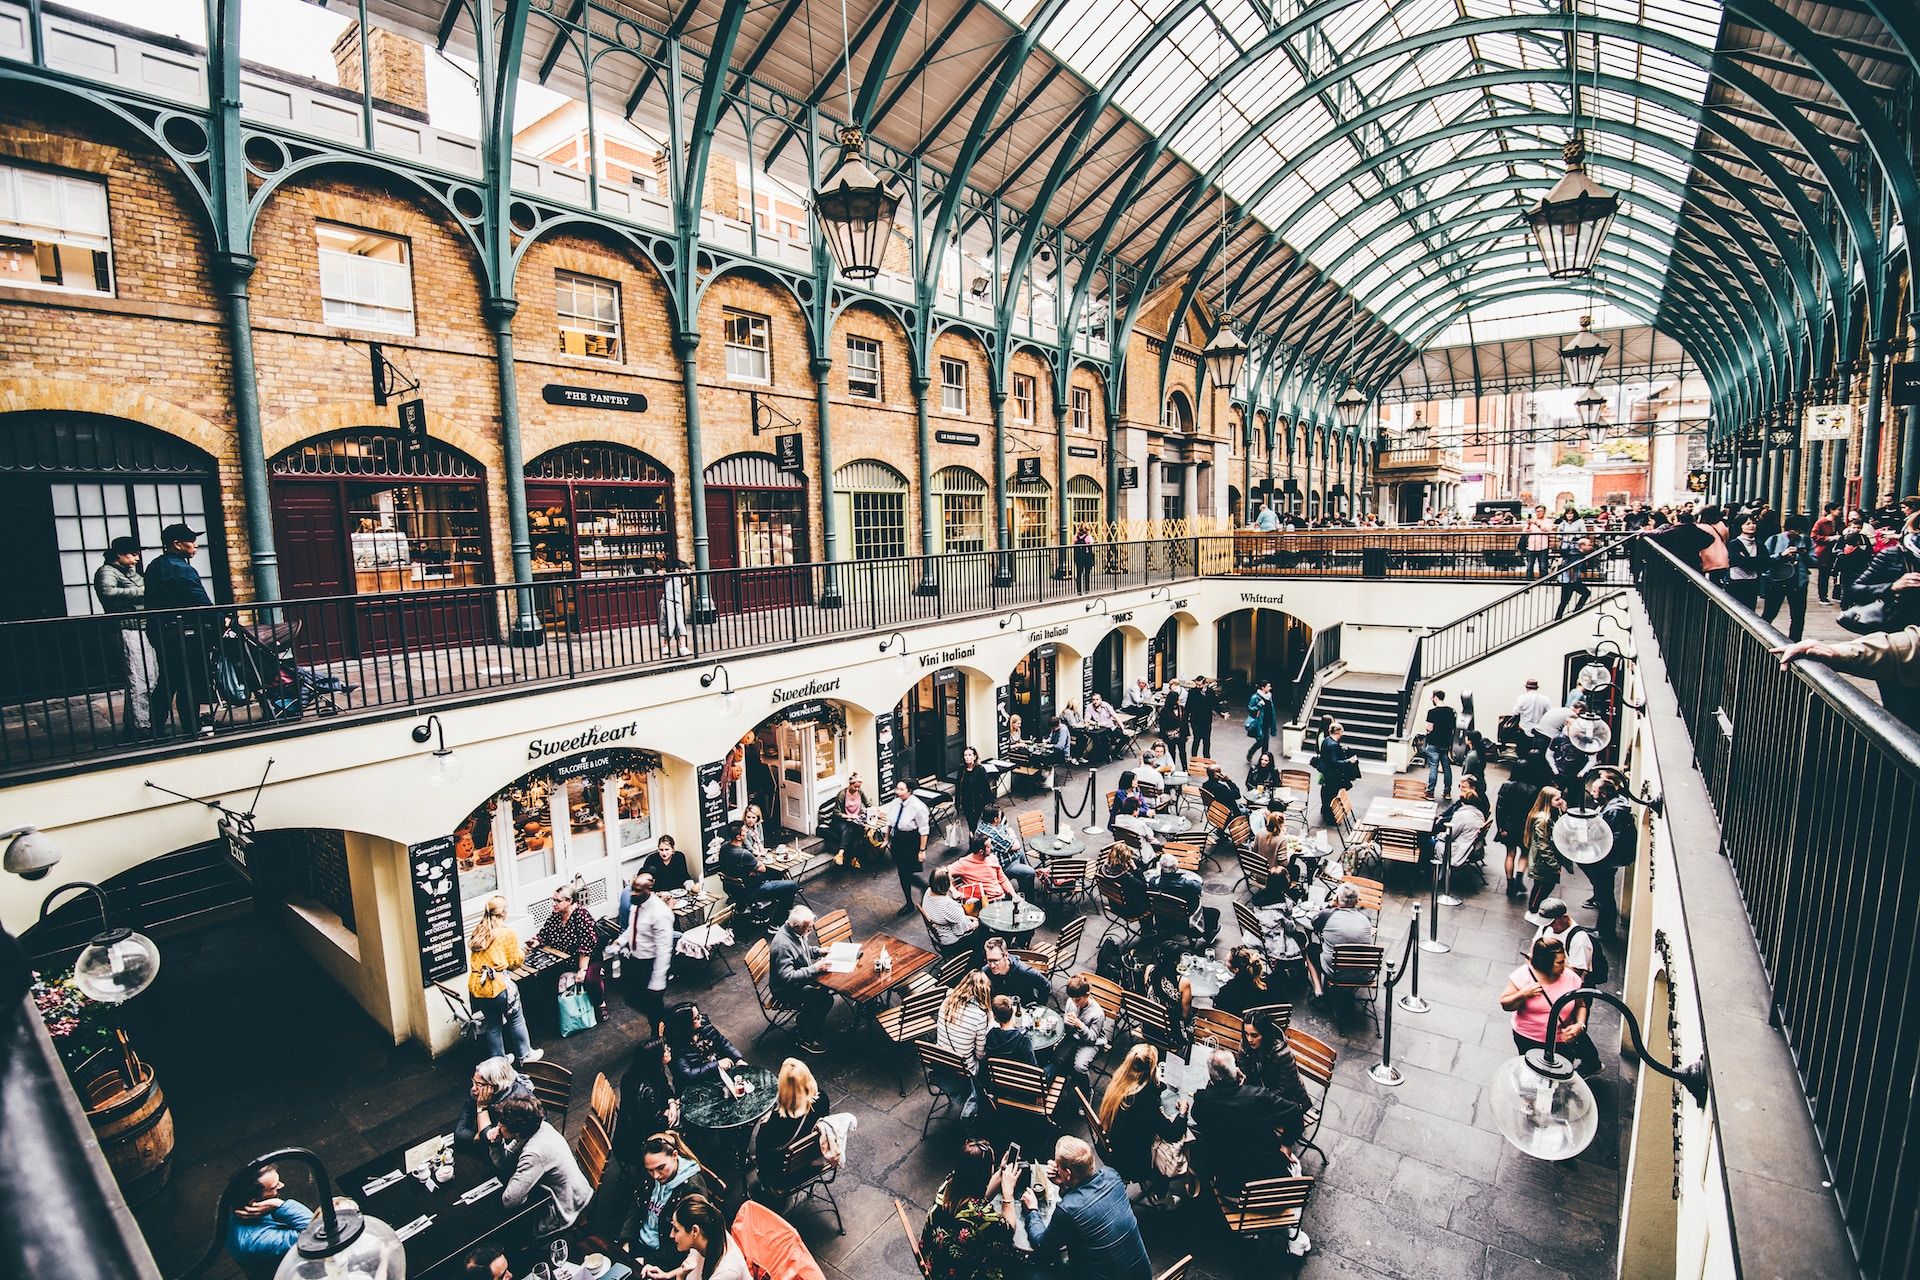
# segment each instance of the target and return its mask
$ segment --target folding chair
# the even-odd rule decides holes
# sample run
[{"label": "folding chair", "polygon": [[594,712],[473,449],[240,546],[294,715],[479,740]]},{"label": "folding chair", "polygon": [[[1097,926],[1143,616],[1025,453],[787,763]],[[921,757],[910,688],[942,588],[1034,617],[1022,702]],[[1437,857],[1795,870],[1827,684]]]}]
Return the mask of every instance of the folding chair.
[{"label": "folding chair", "polygon": [[1211,833],[1222,832],[1236,815],[1231,807],[1219,800],[1210,800],[1206,806],[1203,822],[1206,830]]},{"label": "folding chair", "polygon": [[781,1007],[773,1001],[770,984],[770,948],[766,938],[755,942],[746,952],[746,961],[762,1016],[767,1025],[755,1038],[756,1043],[772,1030],[793,1026],[797,1022],[798,1009]]},{"label": "folding chair", "polygon": [[1257,1179],[1235,1188],[1213,1187],[1216,1200],[1228,1230],[1237,1237],[1247,1239],[1282,1231],[1290,1240],[1300,1226],[1305,1206],[1315,1183],[1315,1178],[1308,1176]]},{"label": "folding chair", "polygon": [[551,1120],[555,1111],[559,1112],[555,1128],[564,1131],[570,1107],[573,1087],[571,1070],[545,1059],[536,1062],[522,1063],[516,1068],[531,1081],[534,1094]]},{"label": "folding chair", "polygon": [[1245,1050],[1241,1018],[1237,1015],[1214,1009],[1196,1010],[1193,1029],[1193,1039],[1211,1041],[1216,1047],[1240,1054]]},{"label": "folding chair", "polygon": [[1138,912],[1129,913],[1126,908],[1124,895],[1118,885],[1110,881],[1102,880],[1099,884],[1100,902],[1107,926],[1102,935],[1102,942],[1117,927],[1121,932],[1123,946],[1131,947],[1138,940],[1140,924],[1150,916],[1150,909],[1143,907]]},{"label": "folding chair", "polygon": [[1158,1276],[1155,1280],[1185,1280],[1193,1259],[1192,1255],[1188,1254],[1177,1261]]},{"label": "folding chair", "polygon": [[1378,1028],[1377,1002],[1381,968],[1384,962],[1384,950],[1380,945],[1361,944],[1335,947],[1331,969],[1324,979],[1328,991],[1345,991],[1359,1005],[1363,1006]]},{"label": "folding chair", "polygon": [[824,949],[851,938],[853,929],[846,910],[835,910],[817,919],[814,926],[817,942]]},{"label": "folding chair", "polygon": [[932,1101],[923,1124],[922,1137],[926,1138],[937,1115],[959,1115],[973,1088],[966,1060],[959,1055],[926,1041],[915,1041],[915,1048],[922,1064],[924,1085]]},{"label": "folding chair", "polygon": [[[891,1044],[897,1047],[912,1043],[933,1032],[937,1027],[939,1011],[948,993],[947,989],[935,984],[907,996],[900,1004],[882,1009],[875,1014],[875,1022]],[[896,1084],[901,1097],[905,1095],[904,1073],[898,1066],[900,1059],[896,1056]]]},{"label": "folding chair", "polygon": [[600,1123],[609,1138],[616,1130],[620,1096],[605,1073],[601,1072],[596,1075],[590,1094],[590,1115]]},{"label": "folding chair", "polygon": [[1036,810],[1021,813],[1017,819],[1016,827],[1019,838],[1023,846],[1032,838],[1042,835],[1046,829],[1046,818],[1044,813]]},{"label": "folding chair", "polygon": [[1374,839],[1383,876],[1387,867],[1391,865],[1414,868],[1417,873],[1422,858],[1417,836],[1413,833],[1397,829],[1381,828],[1375,832]]},{"label": "folding chair", "polygon": [[1361,909],[1372,914],[1377,925],[1384,901],[1384,884],[1379,881],[1361,877],[1349,876],[1342,882],[1354,889],[1359,899],[1358,904]]},{"label": "folding chair", "polygon": [[1166,1009],[1154,997],[1131,991],[1122,991],[1122,1012],[1135,1038],[1147,1041],[1162,1052],[1184,1052],[1187,1046],[1187,1038],[1182,1030],[1176,1027]]},{"label": "folding chair", "polygon": [[1037,946],[1033,949],[1046,958],[1046,965],[1040,966],[1043,973],[1050,979],[1070,972],[1077,961],[1086,923],[1086,916],[1076,916],[1062,927],[1054,943]]},{"label": "folding chair", "polygon": [[[1262,855],[1252,848],[1238,848],[1236,854],[1241,873],[1235,887],[1236,891],[1243,889],[1251,895],[1257,894],[1265,888],[1271,876],[1272,870]],[[1243,905],[1236,901],[1236,909]]]},{"label": "folding chair", "polygon": [[1194,934],[1192,915],[1185,900],[1172,894],[1148,891],[1149,909],[1156,933],[1165,938]]},{"label": "folding chair", "polygon": [[1085,896],[1090,886],[1090,861],[1085,858],[1056,857],[1037,873],[1035,881],[1035,895],[1043,899],[1046,903],[1064,905]]},{"label": "folding chair", "polygon": [[1428,798],[1427,787],[1421,779],[1409,777],[1395,777],[1392,781],[1391,792],[1392,798],[1406,800],[1424,800]]},{"label": "folding chair", "polygon": [[1252,1022],[1264,1017],[1271,1021],[1281,1031],[1286,1031],[1291,1026],[1291,1017],[1294,1007],[1291,1003],[1277,1002],[1268,1004],[1249,1007],[1242,1016],[1247,1021]]},{"label": "folding chair", "polygon": [[1318,1091],[1309,1110],[1303,1118],[1303,1135],[1309,1142],[1316,1135],[1325,1107],[1325,1099],[1330,1089],[1338,1052],[1325,1042],[1297,1028],[1288,1027],[1286,1031],[1287,1042],[1293,1053],[1297,1070],[1303,1082],[1315,1085]]},{"label": "folding chair", "polygon": [[952,989],[966,974],[981,966],[972,950],[955,953],[946,957],[940,962],[935,970],[939,986],[943,989]]},{"label": "folding chair", "polygon": [[593,1189],[597,1192],[603,1179],[606,1167],[611,1157],[611,1137],[594,1116],[589,1113],[573,1145],[573,1151],[580,1168]]},{"label": "folding chair", "polygon": [[1092,1145],[1100,1159],[1108,1165],[1112,1165],[1112,1151],[1110,1133],[1100,1122],[1097,1110],[1084,1091],[1076,1086],[1072,1091],[1086,1122]]},{"label": "folding chair", "polygon": [[761,1190],[778,1200],[777,1211],[785,1217],[796,1198],[822,1202],[835,1218],[837,1234],[845,1235],[844,1225],[832,1188],[840,1167],[827,1161],[822,1146],[822,1132],[817,1125],[782,1150],[775,1185],[768,1187],[763,1178]]},{"label": "folding chair", "polygon": [[984,1062],[984,1090],[987,1102],[997,1112],[1012,1112],[1015,1116],[1033,1119],[1058,1127],[1055,1117],[1064,1098],[1067,1081],[1065,1077],[1055,1077],[1050,1080],[1043,1069],[1023,1062],[994,1058]]},{"label": "folding chair", "polygon": [[1199,874],[1205,845],[1198,843],[1170,838],[1162,848],[1162,853],[1174,856],[1181,870],[1194,874]]}]

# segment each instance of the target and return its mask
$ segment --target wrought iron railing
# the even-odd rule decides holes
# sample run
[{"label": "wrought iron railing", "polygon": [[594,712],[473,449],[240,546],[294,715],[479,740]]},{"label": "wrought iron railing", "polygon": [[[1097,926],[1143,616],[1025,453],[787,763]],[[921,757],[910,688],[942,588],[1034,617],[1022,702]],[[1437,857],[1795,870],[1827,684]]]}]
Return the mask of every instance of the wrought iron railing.
[{"label": "wrought iron railing", "polygon": [[1920,1045],[1908,1012],[1920,1006],[1920,896],[1915,893],[1916,833],[1920,831],[1920,738],[1850,683],[1814,663],[1783,671],[1769,648],[1784,638],[1655,542],[1641,547],[1643,602],[1722,831],[1722,850],[1732,866],[1771,987],[1773,1012],[1791,1047],[1834,1189],[1863,1271],[1873,1277],[1907,1274],[1920,1251],[1919,1182],[1908,1145],[1920,1113],[1915,1084]]},{"label": "wrought iron railing", "polygon": [[1629,585],[1633,582],[1632,541],[1638,534],[1615,537],[1589,555],[1569,562],[1558,562],[1545,575],[1488,604],[1427,633],[1418,641],[1424,678],[1436,678],[1529,636],[1554,620],[1573,600],[1567,593],[1570,574],[1577,574],[1593,597],[1609,589]]},{"label": "wrought iron railing", "polygon": [[[1241,531],[1231,535],[1231,570],[1240,575],[1324,576],[1370,578],[1503,579],[1526,583],[1531,579],[1522,530],[1461,529],[1457,530],[1428,529],[1388,530],[1360,529],[1271,533]],[[1632,535],[1612,531],[1587,534],[1598,550],[1605,551]],[[1552,565],[1558,567],[1560,534],[1552,535]],[[1226,560],[1223,544],[1217,557]]]}]

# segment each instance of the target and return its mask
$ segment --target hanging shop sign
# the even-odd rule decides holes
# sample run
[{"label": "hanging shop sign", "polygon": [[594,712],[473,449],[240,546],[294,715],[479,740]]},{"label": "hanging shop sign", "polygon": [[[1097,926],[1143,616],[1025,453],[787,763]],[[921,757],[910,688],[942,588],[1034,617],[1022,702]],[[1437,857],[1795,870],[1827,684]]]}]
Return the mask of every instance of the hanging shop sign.
[{"label": "hanging shop sign", "polygon": [[1889,369],[1889,378],[1891,402],[1894,406],[1907,407],[1920,407],[1920,362],[1908,360],[1892,364]]},{"label": "hanging shop sign", "polygon": [[1792,424],[1780,423],[1768,429],[1765,437],[1769,446],[1777,452],[1786,452],[1797,451],[1799,447],[1799,438]]},{"label": "hanging shop sign", "polygon": [[640,413],[645,412],[648,406],[647,397],[641,393],[573,386],[561,384],[546,384],[543,388],[543,399],[547,404]]},{"label": "hanging shop sign", "polygon": [[1070,457],[1086,459],[1097,459],[1099,455],[1099,449],[1088,446],[1069,446],[1068,453]]},{"label": "hanging shop sign", "polygon": [[1735,441],[1735,457],[1742,459],[1758,459],[1764,455],[1764,436],[1755,430],[1742,433]]},{"label": "hanging shop sign", "polygon": [[464,943],[454,837],[446,836],[408,846],[409,871],[412,883],[417,941],[423,982],[432,983],[462,974],[468,970],[468,959]]},{"label": "hanging shop sign", "polygon": [[776,436],[776,453],[778,470],[783,473],[798,474],[804,472],[804,462],[802,444],[802,436],[798,433],[789,433]]},{"label": "hanging shop sign", "polygon": [[1095,692],[1094,671],[1094,662],[1088,658],[1083,658],[1081,664],[1081,707],[1083,714],[1091,703],[1092,698]]},{"label": "hanging shop sign", "polygon": [[700,816],[701,848],[706,851],[705,870],[713,871],[718,863],[715,857],[720,837],[727,823],[727,802],[725,782],[725,761],[717,761],[697,766],[695,773]]},{"label": "hanging shop sign", "polygon": [[1702,469],[1692,469],[1687,472],[1686,488],[1689,493],[1698,494],[1705,494],[1709,487],[1709,471]]},{"label": "hanging shop sign", "polygon": [[1811,442],[1851,440],[1858,423],[1858,408],[1852,404],[1808,405],[1803,414],[1804,440]]},{"label": "hanging shop sign", "polygon": [[1040,465],[1041,461],[1038,456],[1016,458],[1015,481],[1021,483],[1038,483],[1041,479]]},{"label": "hanging shop sign", "polygon": [[981,442],[980,434],[951,430],[936,430],[935,439],[938,443],[969,446],[978,446]]},{"label": "hanging shop sign", "polygon": [[893,711],[875,716],[877,765],[876,770],[878,794],[891,796],[897,777],[897,715]]},{"label": "hanging shop sign", "polygon": [[996,687],[995,695],[997,731],[997,756],[1004,759],[1010,747],[1010,727],[1011,705],[1009,688],[1004,683]]},{"label": "hanging shop sign", "polygon": [[1118,487],[1122,490],[1131,490],[1139,487],[1139,469],[1136,465],[1118,468]]},{"label": "hanging shop sign", "polygon": [[423,399],[417,398],[401,402],[397,408],[397,420],[402,436],[403,448],[408,455],[417,457],[424,454],[429,444],[426,409]]}]

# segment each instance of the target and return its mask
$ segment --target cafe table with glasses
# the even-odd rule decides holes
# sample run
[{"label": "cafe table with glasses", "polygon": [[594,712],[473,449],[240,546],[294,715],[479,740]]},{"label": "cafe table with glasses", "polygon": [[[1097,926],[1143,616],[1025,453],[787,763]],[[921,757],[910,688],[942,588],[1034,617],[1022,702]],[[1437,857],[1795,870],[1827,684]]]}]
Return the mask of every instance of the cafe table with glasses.
[{"label": "cafe table with glasses", "polygon": [[1046,920],[1046,913],[1040,906],[1012,898],[1004,898],[980,907],[978,919],[989,932],[1009,938],[1010,946],[1025,947],[1035,932]]},{"label": "cafe table with glasses", "polygon": [[[680,1098],[680,1125],[690,1133],[694,1146],[711,1151],[731,1186],[740,1187],[748,1143],[753,1129],[776,1105],[778,1083],[774,1072],[748,1064],[737,1064],[733,1068],[721,1070],[684,1090]],[[712,1135],[710,1142],[701,1142],[697,1135]]]},{"label": "cafe table with glasses", "polygon": [[451,1134],[427,1135],[349,1171],[337,1182],[339,1193],[354,1200],[363,1213],[385,1220],[403,1240],[409,1280],[433,1280],[461,1275],[466,1254],[481,1241],[494,1240],[509,1248],[532,1243],[551,1201],[545,1189],[537,1190],[518,1209],[508,1210],[500,1200],[507,1177],[496,1170],[483,1143],[456,1142]]},{"label": "cafe table with glasses", "polygon": [[[884,933],[875,932],[858,945],[857,953],[850,949],[857,944],[843,943],[828,951],[829,969],[815,979],[820,985],[847,1000],[862,1018],[866,1018],[896,990],[939,960],[935,953]],[[887,958],[886,968],[878,963],[883,953]]]},{"label": "cafe table with glasses", "polygon": [[1393,830],[1415,834],[1431,832],[1438,813],[1438,806],[1432,801],[1403,799],[1383,796],[1373,799],[1361,821],[1363,825],[1379,830]]},{"label": "cafe table with glasses", "polygon": [[1043,831],[1029,838],[1025,846],[1029,853],[1043,862],[1054,857],[1076,857],[1085,851],[1085,843],[1069,828],[1051,832]]}]

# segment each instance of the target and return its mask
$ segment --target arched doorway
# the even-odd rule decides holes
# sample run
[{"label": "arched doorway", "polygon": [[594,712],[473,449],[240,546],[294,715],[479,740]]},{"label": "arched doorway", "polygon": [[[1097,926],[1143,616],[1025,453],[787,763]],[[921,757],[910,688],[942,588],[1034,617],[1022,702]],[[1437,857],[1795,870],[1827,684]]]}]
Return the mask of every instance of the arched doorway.
[{"label": "arched doorway", "polygon": [[1215,622],[1216,668],[1230,705],[1241,705],[1259,680],[1273,680],[1275,697],[1283,712],[1290,714],[1297,710],[1290,698],[1305,688],[1295,684],[1307,659],[1314,635],[1312,628],[1290,614],[1269,608],[1248,608],[1229,613]]},{"label": "arched doorway", "polygon": [[914,782],[926,779],[949,779],[959,772],[967,743],[967,712],[968,672],[956,667],[944,667],[922,676],[895,708],[901,737],[896,757],[900,770],[899,776]]},{"label": "arched doorway", "polygon": [[1091,690],[1117,709],[1125,692],[1126,680],[1124,669],[1125,636],[1117,627],[1108,633],[1096,647],[1088,662],[1091,673]]},{"label": "arched doorway", "polygon": [[[581,630],[634,625],[654,615],[659,591],[650,581],[666,571],[674,555],[675,535],[672,507],[672,473],[656,459],[626,446],[601,442],[580,442],[556,448],[531,461],[526,467],[530,536],[535,579],[583,579],[569,600],[547,602],[550,626],[566,622]],[[633,579],[649,579],[644,587]]]},{"label": "arched doorway", "polygon": [[[838,797],[852,774],[860,772],[851,761],[847,705],[833,699],[815,699],[789,705],[764,719],[737,740],[724,762],[725,801],[728,820],[739,820],[748,804],[758,804],[770,830],[810,835],[820,828],[821,811]],[[874,798],[875,778],[866,775],[869,795]]]},{"label": "arched doorway", "polygon": [[[742,452],[722,459],[705,468],[709,563],[712,570],[769,570],[805,563],[808,557],[807,486],[804,474],[781,471],[774,455]],[[715,572],[711,589],[717,608],[730,612],[783,607],[807,599],[807,579],[803,569],[789,572],[734,573]]]}]

